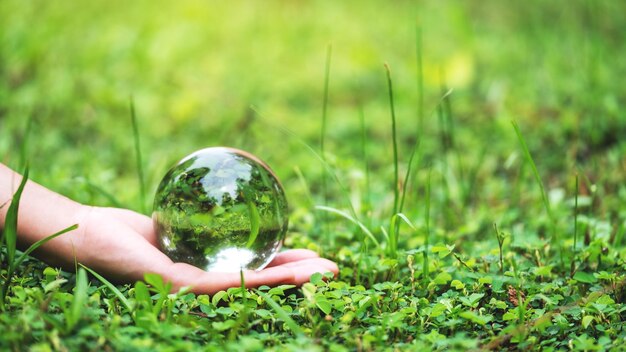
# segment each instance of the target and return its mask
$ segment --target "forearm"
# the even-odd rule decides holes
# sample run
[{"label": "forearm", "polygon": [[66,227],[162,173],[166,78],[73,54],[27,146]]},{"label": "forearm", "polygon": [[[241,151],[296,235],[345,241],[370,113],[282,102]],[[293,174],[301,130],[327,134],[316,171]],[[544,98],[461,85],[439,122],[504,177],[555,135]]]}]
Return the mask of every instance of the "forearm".
[{"label": "forearm", "polygon": [[[52,234],[79,222],[86,212],[87,207],[49,190],[42,186],[29,180],[26,185],[21,197],[18,213],[18,248],[25,249],[31,244]],[[72,253],[81,233],[80,229],[68,233],[52,240],[38,250],[36,255],[52,264],[66,266],[72,262]],[[0,228],[4,228],[6,215],[14,194],[23,177],[0,163],[0,214]]]}]

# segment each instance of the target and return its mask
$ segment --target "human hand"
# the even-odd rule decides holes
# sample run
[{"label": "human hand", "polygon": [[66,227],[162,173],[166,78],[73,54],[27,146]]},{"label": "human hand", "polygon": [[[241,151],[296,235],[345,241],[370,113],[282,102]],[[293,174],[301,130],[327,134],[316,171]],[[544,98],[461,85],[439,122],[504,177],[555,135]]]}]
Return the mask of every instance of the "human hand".
[{"label": "human hand", "polygon": [[[175,263],[157,248],[157,239],[152,220],[148,217],[129,210],[113,208],[84,207],[78,215],[79,229],[62,236],[71,236],[73,249],[77,261],[117,282],[132,282],[143,279],[145,273],[155,273],[161,275],[166,282],[171,282],[175,291],[184,286],[190,286],[192,291],[198,293],[212,293],[241,285],[239,272],[232,273],[208,272],[185,263]],[[244,280],[247,287],[257,287],[263,285],[273,286],[281,284],[291,284],[300,285],[308,281],[313,273],[338,272],[338,266],[331,261],[320,257],[313,251],[301,249],[294,249],[279,253],[266,269],[258,271],[244,271]],[[71,262],[60,263],[70,267]]]}]

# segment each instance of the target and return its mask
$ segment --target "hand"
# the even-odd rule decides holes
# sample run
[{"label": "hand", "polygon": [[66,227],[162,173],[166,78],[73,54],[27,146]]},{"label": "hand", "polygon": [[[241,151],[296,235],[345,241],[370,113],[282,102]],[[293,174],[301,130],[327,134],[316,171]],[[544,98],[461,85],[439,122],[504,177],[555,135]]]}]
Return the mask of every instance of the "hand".
[{"label": "hand", "polygon": [[[210,294],[232,287],[240,286],[240,273],[208,272],[185,263],[175,263],[159,250],[152,220],[148,217],[128,210],[114,208],[84,207],[78,217],[79,229],[61,236],[71,236],[73,249],[77,261],[117,282],[132,282],[143,279],[144,273],[156,273],[161,275],[165,281],[172,283],[175,291],[184,286],[190,286],[193,292]],[[308,281],[312,274],[330,272],[337,274],[338,268],[336,264],[326,259],[321,258],[313,251],[301,249],[280,252],[266,269],[259,271],[244,271],[244,279],[247,287],[257,287],[263,285],[273,286],[281,284],[291,284],[300,285]],[[72,264],[65,262],[65,266]]]}]

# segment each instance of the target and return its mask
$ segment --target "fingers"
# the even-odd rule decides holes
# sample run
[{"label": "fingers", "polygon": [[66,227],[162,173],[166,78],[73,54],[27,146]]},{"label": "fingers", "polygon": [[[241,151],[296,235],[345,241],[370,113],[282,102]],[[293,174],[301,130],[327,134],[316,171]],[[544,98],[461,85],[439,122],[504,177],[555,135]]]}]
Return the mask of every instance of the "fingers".
[{"label": "fingers", "polygon": [[323,258],[313,258],[291,263],[287,263],[279,267],[286,268],[293,270],[294,275],[294,279],[291,283],[299,286],[310,281],[311,275],[318,273],[323,274],[327,272],[331,272],[336,276],[338,272],[338,266],[333,262]]},{"label": "fingers", "polygon": [[318,258],[320,256],[315,252],[310,250],[304,249],[291,249],[293,250],[288,250],[278,253],[276,256],[268,266],[271,267],[301,260],[314,258]]},{"label": "fingers", "polygon": [[[299,286],[309,281],[312,274],[331,272],[337,275],[338,267],[334,262],[323,258],[307,258],[278,265],[259,271],[244,271],[244,279],[246,287],[251,288],[263,285],[274,286],[284,284],[291,284]],[[173,284],[175,291],[186,286],[190,287],[192,291],[198,294],[212,294],[233,287],[240,287],[240,273],[208,272],[184,263],[174,263],[164,272],[159,272],[165,279]]]},{"label": "fingers", "polygon": [[[241,286],[240,273],[236,272],[231,273],[215,272],[208,272],[184,263],[175,263],[164,273],[158,273],[163,276],[165,280],[172,283],[174,291],[186,286],[191,288],[191,291],[200,294],[213,294],[219,291]],[[288,268],[276,267],[257,272],[249,271],[244,271],[244,280],[247,288],[251,288],[263,285],[275,286],[282,284],[293,284],[295,280],[293,269]]]}]

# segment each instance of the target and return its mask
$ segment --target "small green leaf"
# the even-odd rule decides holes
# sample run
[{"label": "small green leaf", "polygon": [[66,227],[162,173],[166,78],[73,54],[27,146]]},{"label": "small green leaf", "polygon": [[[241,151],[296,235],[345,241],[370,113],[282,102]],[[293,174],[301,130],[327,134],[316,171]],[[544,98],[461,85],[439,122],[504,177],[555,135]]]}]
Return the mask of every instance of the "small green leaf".
[{"label": "small green leaf", "polygon": [[43,271],[44,276],[48,277],[52,277],[52,278],[56,277],[59,273],[60,272],[56,269],[50,267],[46,267]]},{"label": "small green leaf", "polygon": [[574,274],[573,279],[580,282],[589,284],[597,282],[597,278],[592,274],[580,271],[579,271]]},{"label": "small green leaf", "polygon": [[321,273],[314,273],[310,278],[310,282],[315,285],[318,286],[323,283],[322,277],[323,277]]},{"label": "small green leaf", "polygon": [[324,296],[320,294],[319,294],[315,296],[316,306],[323,312],[327,315],[332,311],[332,306]]},{"label": "small green leaf", "polygon": [[217,306],[220,301],[223,300],[224,297],[227,296],[227,292],[225,291],[219,291],[213,295],[211,301],[211,303],[215,306]]},{"label": "small green leaf", "polygon": [[517,311],[517,309],[512,309],[508,311],[502,316],[502,319],[505,321],[509,321],[516,320],[519,318],[519,314]]},{"label": "small green leaf", "polygon": [[479,315],[475,313],[472,311],[464,311],[459,314],[460,317],[480,325],[484,325],[486,324],[493,319],[493,317],[489,315]]},{"label": "small green leaf", "polygon": [[172,283],[165,283],[161,275],[152,273],[145,273],[144,278],[145,282],[153,287],[155,291],[163,296],[167,296],[170,292],[172,287]]},{"label": "small green leaf", "polygon": [[582,324],[583,328],[587,329],[588,327],[594,319],[594,317],[590,315],[586,315],[588,316],[584,316],[582,320]]},{"label": "small green leaf", "polygon": [[451,286],[458,290],[461,290],[466,287],[465,286],[461,281],[455,279],[451,282]]},{"label": "small green leaf", "polygon": [[236,325],[236,321],[231,319],[229,319],[223,322],[213,322],[212,325],[213,328],[219,331],[223,331],[228,330],[232,328]]},{"label": "small green leaf", "polygon": [[440,245],[436,245],[432,247],[431,248],[431,252],[436,253],[438,254],[439,258],[443,258],[450,254],[455,246]]},{"label": "small green leaf", "polygon": [[450,274],[446,272],[441,272],[435,277],[433,281],[434,283],[439,285],[443,285],[449,282],[452,278]]},{"label": "small green leaf", "polygon": [[52,291],[56,291],[62,285],[67,282],[67,280],[63,278],[59,279],[57,279],[50,282],[46,284],[43,288],[44,288],[44,292],[47,293]]},{"label": "small green leaf", "polygon": [[135,287],[134,294],[135,292],[135,298],[138,303],[142,303],[142,307],[146,305],[150,307],[152,306],[152,300],[147,287],[145,283],[141,281],[137,281],[139,282],[136,282]]},{"label": "small green leaf", "polygon": [[467,306],[472,308],[476,308],[477,307],[480,300],[486,294],[482,293],[473,293],[468,297],[461,297],[459,298],[462,303]]},{"label": "small green leaf", "polygon": [[491,298],[489,305],[490,305],[498,309],[505,309],[508,307],[505,301],[498,300],[494,298]]},{"label": "small green leaf", "polygon": [[281,296],[284,295],[284,290],[287,290],[296,287],[295,285],[281,285],[277,287],[275,287],[273,288],[268,291],[268,294],[277,296]]},{"label": "small green leaf", "polygon": [[483,276],[485,277],[480,277],[478,281],[481,285],[488,284],[492,284],[493,282],[493,278],[490,276]]},{"label": "small green leaf", "polygon": [[315,293],[317,289],[317,287],[311,283],[304,283],[301,288],[304,295],[308,300],[312,300]]},{"label": "small green leaf", "polygon": [[548,266],[544,266],[536,267],[533,269],[534,273],[536,276],[549,277],[551,276],[553,266],[551,265],[546,265]]}]

